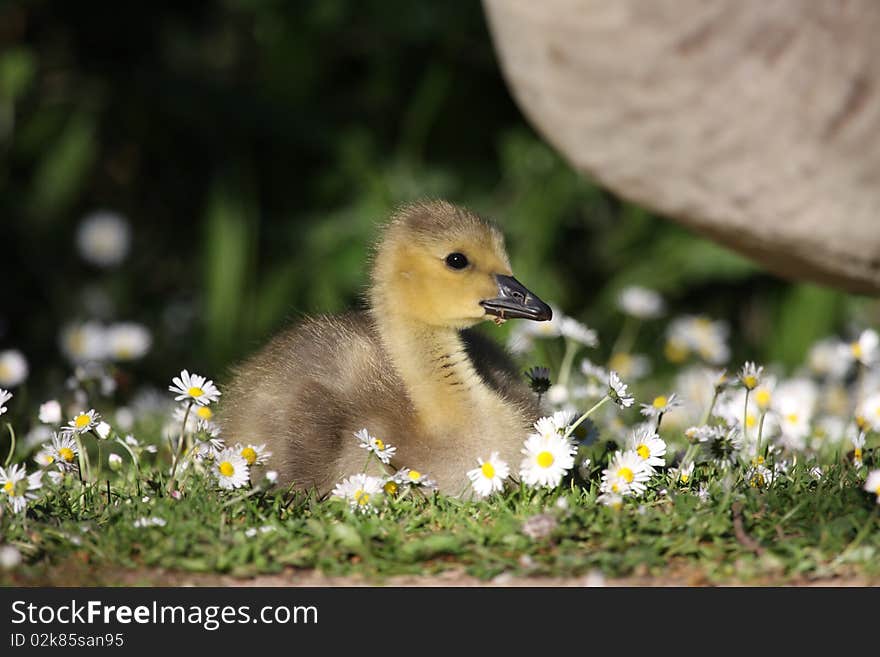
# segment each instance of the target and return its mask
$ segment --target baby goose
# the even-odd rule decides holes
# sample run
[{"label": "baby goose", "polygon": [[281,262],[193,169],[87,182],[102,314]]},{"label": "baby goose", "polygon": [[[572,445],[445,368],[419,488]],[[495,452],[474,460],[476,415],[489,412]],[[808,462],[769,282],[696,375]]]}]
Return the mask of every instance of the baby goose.
[{"label": "baby goose", "polygon": [[[466,473],[494,451],[511,464],[518,463],[523,439],[540,412],[536,399],[504,352],[489,339],[467,329],[483,320],[517,318],[543,321],[551,319],[551,308],[513,278],[501,232],[478,216],[444,201],[408,205],[391,218],[374,253],[368,311],[312,318],[275,337],[263,350],[239,367],[223,398],[220,420],[229,441],[265,443],[273,455],[266,468],[278,471],[278,484],[327,492],[342,478],[363,471],[367,454],[353,435],[361,428],[397,448],[391,465],[416,469],[435,480],[441,492],[457,496],[468,488]],[[375,458],[369,472],[380,475]]]}]

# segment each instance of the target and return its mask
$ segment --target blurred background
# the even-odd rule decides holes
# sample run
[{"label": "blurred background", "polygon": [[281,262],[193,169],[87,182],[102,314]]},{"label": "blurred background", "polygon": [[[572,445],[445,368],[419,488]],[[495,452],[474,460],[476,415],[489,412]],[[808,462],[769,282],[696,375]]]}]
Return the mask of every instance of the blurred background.
[{"label": "blurred background", "polygon": [[[88,322],[135,322],[149,333],[121,333],[118,359],[130,362],[117,380],[123,392],[128,378],[161,384],[185,367],[224,382],[230,365],[258,348],[268,336],[305,313],[333,312],[358,304],[367,279],[365,261],[378,224],[401,202],[427,197],[445,197],[495,219],[505,230],[516,277],[566,313],[596,329],[602,342],[593,360],[604,362],[623,322],[616,296],[626,285],[644,285],[663,294],[668,316],[701,314],[729,324],[733,367],[748,358],[795,368],[815,340],[833,334],[850,340],[861,327],[879,322],[877,301],[772,277],[743,258],[618,198],[580,177],[532,131],[504,86],[479,2],[228,0],[134,3],[55,2],[35,0],[0,4],[0,211],[3,249],[0,349],[24,353],[29,369],[28,390],[52,395],[90,348]],[[673,366],[663,359],[663,327],[647,323],[637,336],[639,351],[651,354],[659,371]]]}]

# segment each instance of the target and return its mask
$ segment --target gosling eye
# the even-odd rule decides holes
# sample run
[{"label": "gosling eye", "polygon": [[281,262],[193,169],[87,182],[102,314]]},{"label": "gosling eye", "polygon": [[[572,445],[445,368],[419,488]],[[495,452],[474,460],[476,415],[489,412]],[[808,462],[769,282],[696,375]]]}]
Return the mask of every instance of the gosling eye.
[{"label": "gosling eye", "polygon": [[447,266],[453,269],[462,270],[468,266],[469,262],[466,256],[459,252],[455,252],[448,255],[445,259]]}]

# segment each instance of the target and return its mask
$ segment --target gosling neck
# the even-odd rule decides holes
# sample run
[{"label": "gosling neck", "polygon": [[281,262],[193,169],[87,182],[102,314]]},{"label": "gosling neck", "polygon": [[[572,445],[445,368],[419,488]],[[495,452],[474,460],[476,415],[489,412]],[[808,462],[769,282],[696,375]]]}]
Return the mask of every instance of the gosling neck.
[{"label": "gosling neck", "polygon": [[467,352],[459,331],[455,328],[431,326],[421,322],[374,309],[373,315],[384,348],[406,387],[419,417],[428,427],[447,426],[452,422],[472,422],[474,412],[487,405],[491,393],[478,374]]}]

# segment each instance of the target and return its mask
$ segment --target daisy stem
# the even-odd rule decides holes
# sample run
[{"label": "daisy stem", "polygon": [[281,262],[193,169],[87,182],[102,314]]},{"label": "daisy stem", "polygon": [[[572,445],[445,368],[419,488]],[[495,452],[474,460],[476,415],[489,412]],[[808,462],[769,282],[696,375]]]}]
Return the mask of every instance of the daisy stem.
[{"label": "daisy stem", "polygon": [[750,391],[751,390],[747,387],[745,392],[745,396],[743,416],[743,426],[742,430],[744,442],[747,442],[747,433],[748,425],[747,427],[748,413],[748,402]]},{"label": "daisy stem", "polygon": [[612,398],[608,395],[605,395],[601,400],[588,410],[566,429],[563,438],[566,439],[576,430],[579,425],[604,404]]},{"label": "daisy stem", "polygon": [[578,345],[573,339],[565,338],[566,345],[565,352],[560,367],[560,375],[558,381],[558,383],[564,387],[566,387],[569,380],[574,358],[578,349]]},{"label": "daisy stem", "polygon": [[662,412],[658,414],[657,421],[655,429],[655,433],[659,433],[659,431],[662,419],[664,415],[664,413]]},{"label": "daisy stem", "polygon": [[117,435],[115,441],[123,447],[128,453],[131,459],[134,466],[135,471],[135,475],[136,481],[139,477],[139,466],[138,461],[134,453],[126,443],[121,439]]},{"label": "daisy stem", "polygon": [[183,419],[177,449],[173,456],[172,466],[168,484],[170,492],[174,488],[175,476],[178,464],[182,455],[185,442],[184,437],[187,421],[194,403],[191,399],[188,404]]},{"label": "daisy stem", "polygon": [[624,322],[621,331],[616,340],[611,350],[612,355],[619,353],[627,353],[631,351],[633,347],[640,328],[640,322],[630,315],[625,315]]},{"label": "daisy stem", "polygon": [[82,441],[81,440],[79,434],[74,434],[74,438],[76,443],[78,452],[79,468],[80,481],[84,486],[84,480],[89,480],[90,468],[88,460],[88,456]]},{"label": "daisy stem", "polygon": [[9,452],[4,462],[4,468],[9,467],[13,457],[15,451],[16,445],[16,436],[13,428],[10,423],[6,423],[7,429],[10,435],[10,447]]},{"label": "daisy stem", "polygon": [[756,451],[756,456],[762,456],[761,451],[762,434],[763,430],[764,423],[766,416],[766,411],[762,413],[759,423],[757,438]]},{"label": "daisy stem", "polygon": [[699,426],[705,425],[709,420],[713,411],[719,395],[719,389],[720,388],[716,387],[710,404],[700,421]]}]

